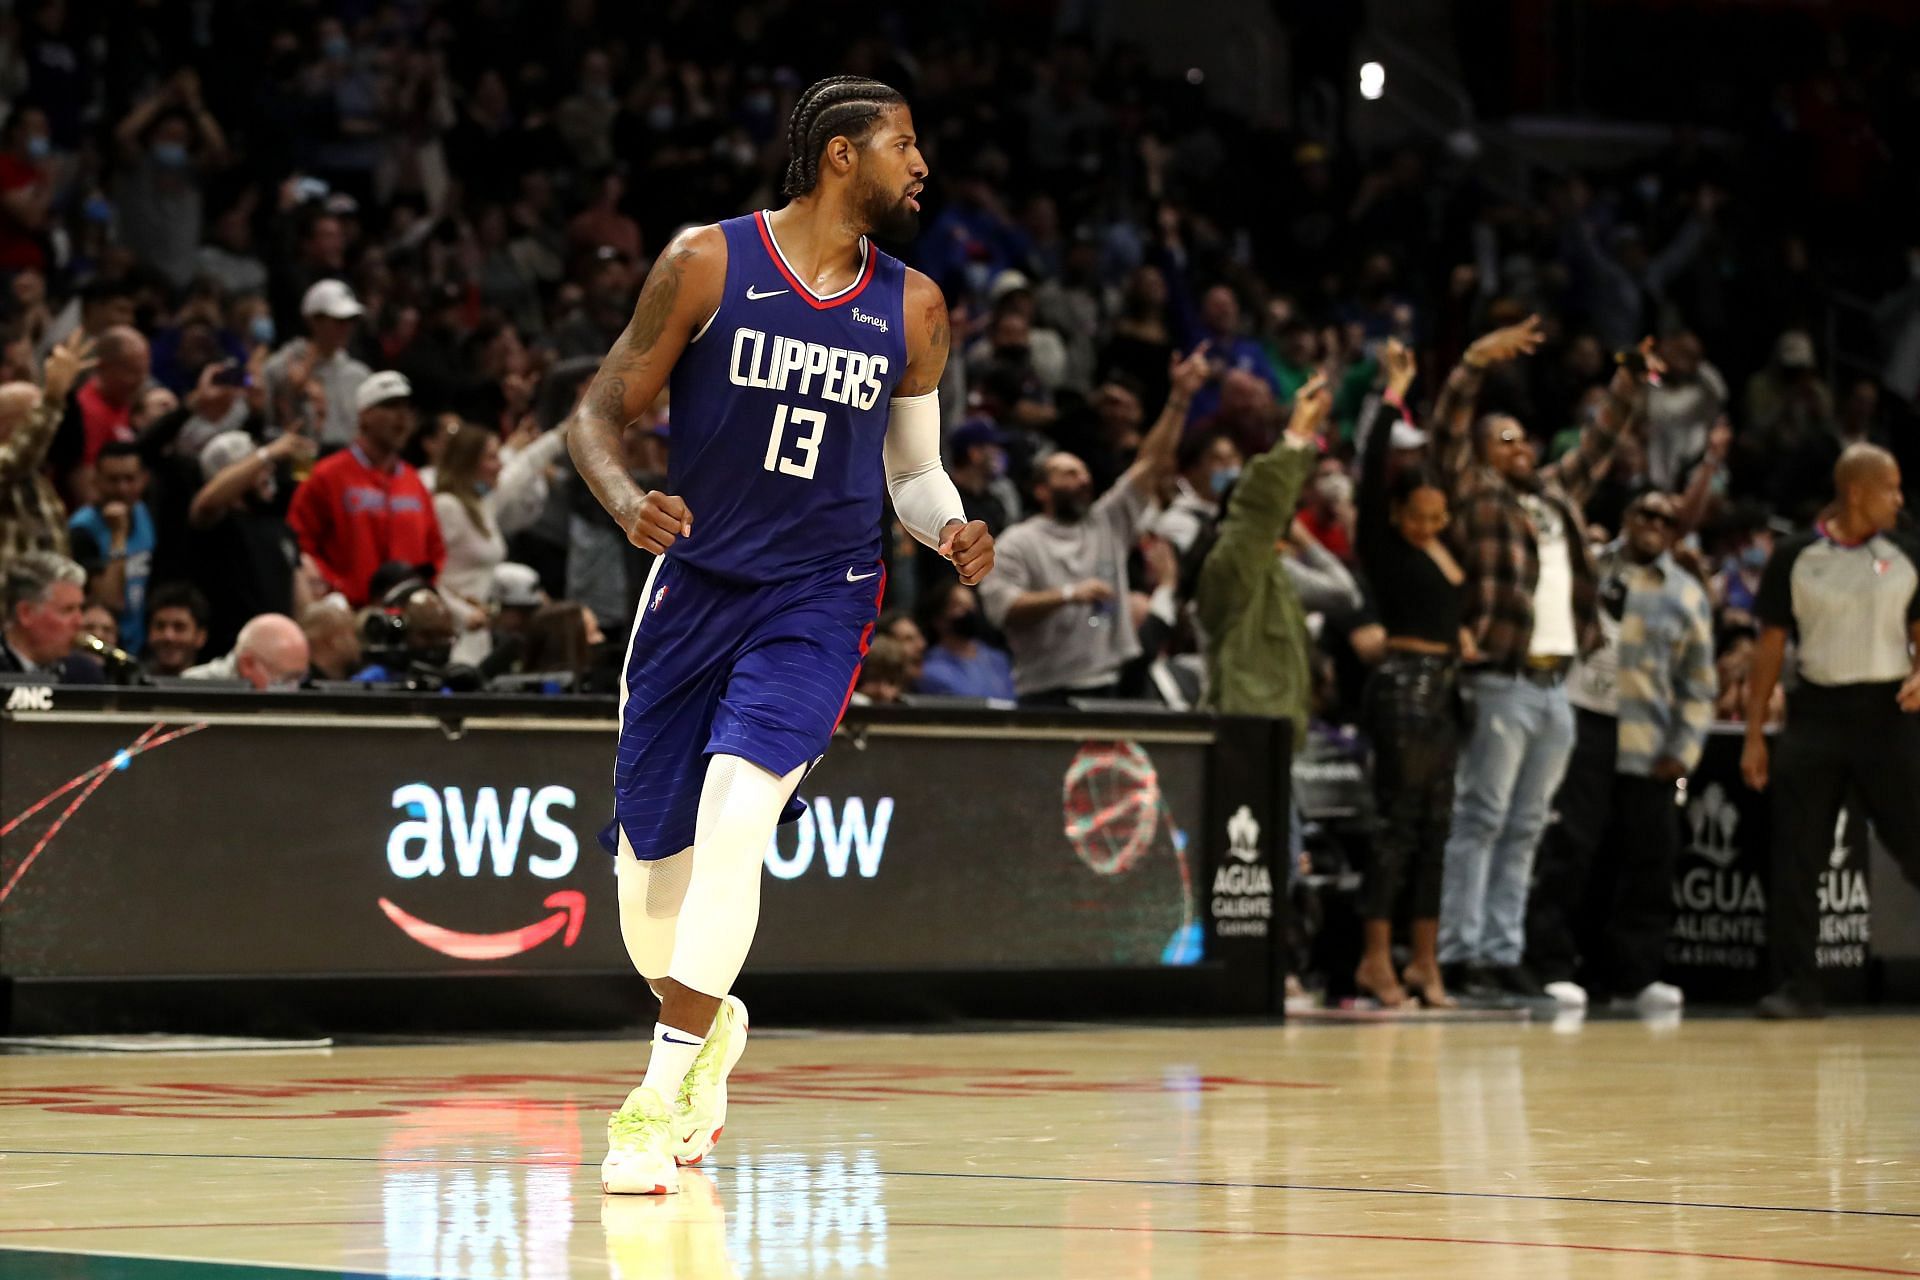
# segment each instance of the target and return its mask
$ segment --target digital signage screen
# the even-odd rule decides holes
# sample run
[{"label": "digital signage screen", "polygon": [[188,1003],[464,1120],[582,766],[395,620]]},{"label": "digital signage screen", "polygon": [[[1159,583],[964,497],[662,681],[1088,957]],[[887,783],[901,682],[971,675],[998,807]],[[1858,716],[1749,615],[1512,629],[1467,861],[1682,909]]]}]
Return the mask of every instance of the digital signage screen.
[{"label": "digital signage screen", "polygon": [[[610,816],[613,724],[470,721],[456,733],[430,719],[227,715],[163,718],[125,713],[14,719],[0,738],[0,972],[19,977],[430,975],[435,973],[625,971],[612,863],[595,838]],[[760,927],[748,972],[1047,970],[1192,964],[1204,958],[1211,900],[1196,841],[1208,801],[1206,736],[886,735],[879,731],[836,746],[800,789],[807,815],[779,829],[767,852]]]}]

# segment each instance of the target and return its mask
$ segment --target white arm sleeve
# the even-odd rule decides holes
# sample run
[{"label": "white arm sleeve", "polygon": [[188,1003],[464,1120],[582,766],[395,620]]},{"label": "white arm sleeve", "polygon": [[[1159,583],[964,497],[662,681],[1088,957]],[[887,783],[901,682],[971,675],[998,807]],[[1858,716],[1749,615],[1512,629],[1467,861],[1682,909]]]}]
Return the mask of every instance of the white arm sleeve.
[{"label": "white arm sleeve", "polygon": [[945,524],[953,520],[966,520],[960,494],[942,465],[940,453],[941,431],[940,410],[937,391],[915,396],[891,399],[889,425],[883,449],[889,491],[896,513],[904,527],[920,542],[937,550]]}]

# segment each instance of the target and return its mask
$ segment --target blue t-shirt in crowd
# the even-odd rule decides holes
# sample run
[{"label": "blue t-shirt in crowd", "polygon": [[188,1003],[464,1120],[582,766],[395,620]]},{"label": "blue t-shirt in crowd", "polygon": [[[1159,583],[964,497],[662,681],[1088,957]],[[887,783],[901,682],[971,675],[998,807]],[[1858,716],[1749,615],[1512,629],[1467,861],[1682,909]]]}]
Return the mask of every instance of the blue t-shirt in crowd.
[{"label": "blue t-shirt in crowd", "polygon": [[[156,540],[154,523],[145,503],[135,503],[132,510],[126,549],[125,605],[119,616],[119,646],[129,653],[139,654],[146,642],[146,604]],[[70,530],[84,533],[95,542],[103,559],[110,553],[113,538],[96,505],[83,508],[70,518]]]},{"label": "blue t-shirt in crowd", "polygon": [[963,697],[1013,700],[1016,696],[1010,661],[1006,653],[983,642],[977,645],[973,659],[963,659],[944,646],[929,647],[924,659],[922,678],[916,691],[928,694]]}]

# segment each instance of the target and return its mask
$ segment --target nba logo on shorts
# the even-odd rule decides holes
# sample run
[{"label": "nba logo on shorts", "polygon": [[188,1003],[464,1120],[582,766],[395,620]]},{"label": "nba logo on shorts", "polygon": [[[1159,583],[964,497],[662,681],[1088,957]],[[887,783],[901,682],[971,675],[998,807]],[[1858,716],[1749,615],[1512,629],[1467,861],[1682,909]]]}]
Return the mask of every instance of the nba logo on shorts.
[{"label": "nba logo on shorts", "polygon": [[656,592],[649,607],[649,611],[657,611],[663,602],[670,589],[670,585],[661,585]]}]

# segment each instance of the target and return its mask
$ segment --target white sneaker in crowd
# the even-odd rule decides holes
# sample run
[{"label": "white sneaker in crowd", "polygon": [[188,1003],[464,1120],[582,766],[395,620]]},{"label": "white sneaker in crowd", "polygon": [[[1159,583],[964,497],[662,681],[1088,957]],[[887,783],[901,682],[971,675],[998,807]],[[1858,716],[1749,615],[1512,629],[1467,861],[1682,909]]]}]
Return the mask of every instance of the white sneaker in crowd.
[{"label": "white sneaker in crowd", "polygon": [[1678,1010],[1684,1003],[1684,994],[1681,989],[1671,984],[1656,981],[1650,984],[1631,997],[1621,997],[1616,1003],[1630,1006],[1642,1011]]},{"label": "white sneaker in crowd", "polygon": [[1544,993],[1562,1007],[1585,1009],[1588,1004],[1588,993],[1580,986],[1570,981],[1563,980],[1547,983],[1544,988]]}]

